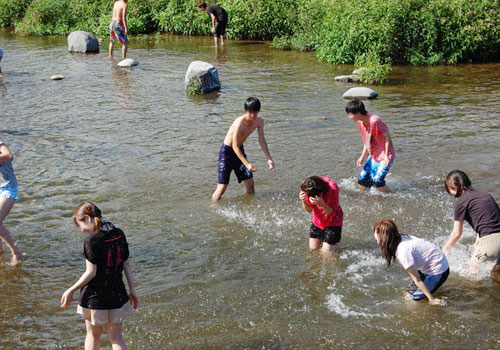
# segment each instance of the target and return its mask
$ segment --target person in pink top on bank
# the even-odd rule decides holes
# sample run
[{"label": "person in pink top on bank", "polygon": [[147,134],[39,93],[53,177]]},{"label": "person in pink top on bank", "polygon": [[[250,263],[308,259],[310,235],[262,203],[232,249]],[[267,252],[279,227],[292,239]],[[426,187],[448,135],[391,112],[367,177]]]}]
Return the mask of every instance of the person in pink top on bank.
[{"label": "person in pink top on bank", "polygon": [[339,204],[339,187],[334,181],[326,177],[312,176],[304,180],[301,186],[301,191],[298,197],[301,199],[304,210],[313,214],[312,223],[310,229],[310,234],[309,245],[310,249],[316,249],[321,247],[321,252],[330,253],[335,251],[336,246],[340,241],[343,222],[343,211]]},{"label": "person in pink top on bank", "polygon": [[357,161],[357,165],[363,167],[358,180],[359,187],[368,189],[374,186],[378,191],[385,192],[391,191],[386,185],[385,178],[395,159],[395,153],[388,127],[379,116],[367,112],[362,101],[355,99],[348,102],[345,108],[346,112],[351,120],[358,123],[362,137],[364,146],[361,156]]}]

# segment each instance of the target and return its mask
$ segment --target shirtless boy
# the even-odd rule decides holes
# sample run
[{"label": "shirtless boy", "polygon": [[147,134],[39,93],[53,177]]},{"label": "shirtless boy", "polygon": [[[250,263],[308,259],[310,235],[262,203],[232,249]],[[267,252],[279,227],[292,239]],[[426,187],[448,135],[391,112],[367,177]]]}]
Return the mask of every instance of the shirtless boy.
[{"label": "shirtless boy", "polygon": [[258,116],[261,106],[260,102],[257,98],[251,97],[245,101],[245,114],[234,121],[225,138],[219,153],[218,172],[218,183],[217,188],[213,194],[212,199],[215,202],[219,200],[227,188],[232,170],[234,170],[239,183],[243,182],[245,187],[246,193],[254,193],[254,189],[253,172],[256,172],[256,168],[248,161],[244,151],[243,144],[250,134],[256,129],[258,129],[259,143],[267,159],[269,170],[274,169],[274,162],[271,157],[264,135],[264,122],[262,118]]},{"label": "shirtless boy", "polygon": [[128,36],[127,15],[127,4],[128,0],[119,0],[114,3],[112,19],[109,26],[110,30],[109,56],[112,57],[115,43],[118,39],[122,47],[122,59],[126,59],[128,41],[127,34]]}]

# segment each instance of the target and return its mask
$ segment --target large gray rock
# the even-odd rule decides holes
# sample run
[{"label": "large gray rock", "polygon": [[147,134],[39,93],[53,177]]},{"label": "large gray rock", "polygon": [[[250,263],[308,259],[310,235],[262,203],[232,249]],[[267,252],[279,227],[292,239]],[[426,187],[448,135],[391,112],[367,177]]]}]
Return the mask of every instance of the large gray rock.
[{"label": "large gray rock", "polygon": [[350,89],[343,94],[343,98],[346,99],[375,99],[378,95],[378,93],[371,89],[366,87],[356,87]]},{"label": "large gray rock", "polygon": [[99,43],[95,36],[90,33],[83,31],[75,31],[70,33],[67,39],[68,43],[68,51],[76,53],[99,53]]},{"label": "large gray rock", "polygon": [[218,75],[218,69],[211,64],[201,61],[193,61],[189,66],[185,78],[185,86],[186,90],[190,93],[205,93],[221,89],[221,84]]},{"label": "large gray rock", "polygon": [[359,76],[352,74],[354,75],[347,75],[337,76],[335,77],[335,81],[339,82],[350,83],[359,83],[360,81],[360,80]]}]

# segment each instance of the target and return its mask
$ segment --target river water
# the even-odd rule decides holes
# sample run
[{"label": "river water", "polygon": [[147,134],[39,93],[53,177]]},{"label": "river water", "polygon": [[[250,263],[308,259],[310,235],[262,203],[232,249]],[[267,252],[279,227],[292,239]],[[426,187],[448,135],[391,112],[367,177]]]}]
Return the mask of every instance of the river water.
[{"label": "river water", "polygon": [[[390,128],[398,158],[386,181],[395,193],[384,195],[358,190],[356,161],[363,147],[358,128],[346,117],[342,95],[351,85],[334,82],[334,75],[349,73],[353,67],[322,64],[310,53],[276,51],[264,42],[229,41],[225,50],[215,55],[212,39],[161,35],[132,37],[129,55],[141,63],[133,69],[118,69],[107,57],[105,48],[99,55],[70,55],[64,37],[21,37],[2,30],[0,44],[5,53],[1,66],[5,76],[0,81],[0,137],[16,155],[14,164],[22,197],[5,222],[27,257],[19,269],[6,266],[11,256],[6,252],[0,270],[0,349],[76,349],[82,346],[85,330],[75,305],[65,310],[59,308],[60,295],[84,272],[83,236],[71,221],[71,213],[80,201],[91,200],[99,205],[106,217],[127,233],[141,306],[124,324],[124,334],[131,349],[494,349],[500,348],[499,316],[500,284],[489,277],[487,265],[477,278],[467,274],[467,258],[475,235],[467,224],[463,238],[450,255],[451,275],[437,295],[447,299],[448,307],[431,307],[425,302],[414,304],[402,300],[409,277],[399,264],[386,269],[370,230],[377,219],[394,219],[402,231],[443,245],[452,228],[454,199],[444,191],[443,180],[448,171],[458,168],[468,172],[475,187],[489,191],[500,201],[500,92],[500,64],[464,65],[441,67],[394,67],[389,84],[375,88],[381,97],[366,104],[369,110],[379,114]],[[222,203],[212,206],[209,199],[216,185],[218,150],[232,120],[243,113],[243,100],[253,95],[261,99],[266,137],[277,168],[269,172],[255,134],[245,144],[250,159],[257,168],[255,197],[245,196],[234,175]],[[300,182],[309,175],[326,175],[339,183],[345,218],[338,258],[326,259],[307,249],[310,215],[303,211],[298,197]],[[204,96],[187,96],[182,84],[189,62],[198,59],[216,64],[224,88],[219,92]],[[63,74],[63,81],[48,80],[52,74]]]}]

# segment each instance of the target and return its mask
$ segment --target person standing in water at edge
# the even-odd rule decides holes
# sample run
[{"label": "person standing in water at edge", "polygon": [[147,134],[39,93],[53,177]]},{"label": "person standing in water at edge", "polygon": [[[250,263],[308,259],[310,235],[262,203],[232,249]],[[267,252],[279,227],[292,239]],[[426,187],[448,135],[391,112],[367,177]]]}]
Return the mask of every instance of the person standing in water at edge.
[{"label": "person standing in water at edge", "polygon": [[226,11],[221,7],[217,5],[212,5],[208,6],[206,2],[202,1],[198,3],[198,8],[202,11],[207,13],[210,17],[212,21],[212,33],[214,37],[215,47],[218,48],[218,42],[220,37],[222,47],[224,44],[224,37],[228,20],[228,16]]},{"label": "person standing in water at edge", "polygon": [[454,223],[453,230],[448,240],[442,249],[447,255],[451,248],[456,244],[462,235],[463,231],[463,224],[466,220],[477,234],[477,236],[470,262],[470,268],[472,273],[477,273],[481,261],[492,260],[497,261],[493,268],[492,273],[495,279],[500,279],[500,209],[494,198],[487,192],[473,189],[471,182],[467,175],[463,171],[455,170],[448,174],[445,180],[445,188],[448,193],[458,199],[455,205],[454,214]]},{"label": "person standing in water at edge", "polygon": [[109,56],[113,58],[113,54],[114,46],[117,39],[122,46],[122,59],[125,59],[126,57],[128,45],[128,39],[127,10],[128,6],[127,4],[128,0],[119,0],[114,3],[113,10],[112,19],[110,23],[110,33]]},{"label": "person standing in water at edge", "polygon": [[445,255],[440,249],[431,243],[422,239],[412,236],[400,234],[395,223],[390,220],[379,220],[374,227],[374,236],[381,249],[381,255],[386,261],[388,267],[397,259],[413,280],[408,289],[406,299],[417,301],[427,298],[430,305],[446,305],[445,301],[434,297],[432,294],[447,280],[449,273],[449,265]]},{"label": "person standing in water at edge", "polygon": [[395,157],[395,153],[388,127],[386,125],[381,118],[366,111],[365,107],[362,101],[355,99],[348,102],[345,108],[346,113],[353,122],[357,122],[361,133],[364,146],[361,156],[357,161],[358,167],[363,167],[358,179],[358,185],[362,188],[367,189],[374,187],[381,192],[390,192],[385,182],[385,177],[393,164]]},{"label": "person standing in water at edge", "polygon": [[[132,308],[137,309],[139,302],[134,285],[133,276],[129,260],[129,248],[124,232],[109,222],[103,221],[100,209],[91,202],[82,202],[75,210],[72,218],[75,225],[79,227],[81,231],[88,234],[84,242],[84,254],[86,261],[86,270],[75,284],[63,293],[61,300],[61,308],[65,308],[72,304],[74,292],[80,289],[80,299],[77,311],[85,321],[87,332],[84,346],[85,350],[96,350],[100,348],[100,340],[105,326],[113,350],[126,350],[127,346],[122,334],[122,321],[132,313]],[[128,295],[123,280],[123,271],[128,282],[129,290]]]},{"label": "person standing in water at edge", "polygon": [[[0,50],[0,64],[1,62],[1,61],[3,57],[3,51],[1,47]],[[1,67],[0,65],[0,78],[3,77]]]},{"label": "person standing in water at edge", "polygon": [[11,265],[13,266],[19,264],[22,258],[22,254],[13,239],[8,229],[4,226],[3,222],[11,210],[14,205],[16,200],[19,200],[17,180],[13,168],[12,163],[14,156],[5,144],[0,139],[0,239],[0,254],[3,254],[2,240],[6,243],[12,253]]},{"label": "person standing in water at edge", "polygon": [[248,161],[242,144],[255,129],[258,129],[259,143],[267,159],[269,170],[274,170],[274,162],[271,157],[264,134],[264,122],[262,118],[258,116],[261,106],[260,101],[254,97],[249,97],[244,104],[245,114],[234,121],[229,130],[220,149],[218,165],[218,184],[216,189],[212,196],[212,201],[216,202],[222,197],[228,186],[231,173],[234,170],[239,183],[243,182],[247,193],[254,193],[254,187],[253,172],[256,172],[256,168]]}]

